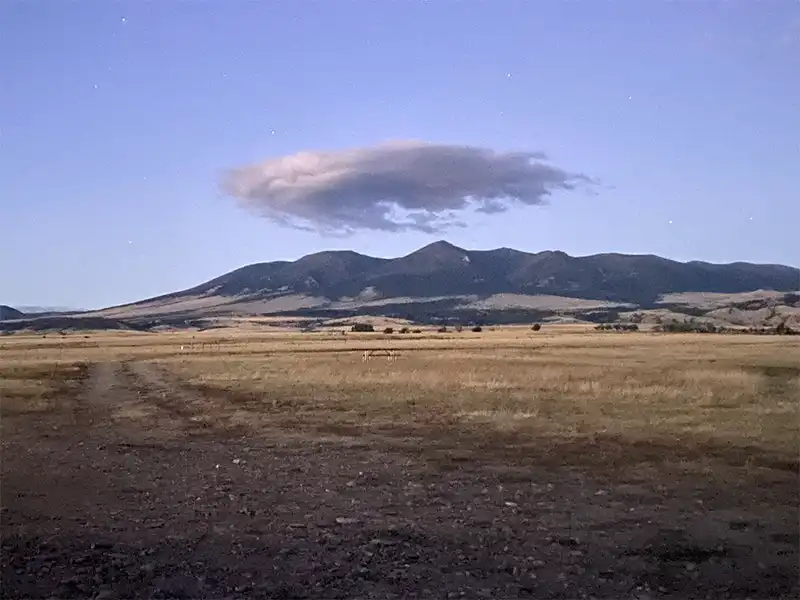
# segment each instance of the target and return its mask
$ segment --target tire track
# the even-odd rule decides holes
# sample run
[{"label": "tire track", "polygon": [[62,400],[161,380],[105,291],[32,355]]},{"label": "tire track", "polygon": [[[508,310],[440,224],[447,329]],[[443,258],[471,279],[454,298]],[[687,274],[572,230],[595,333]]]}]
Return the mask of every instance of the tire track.
[{"label": "tire track", "polygon": [[83,390],[72,407],[71,424],[85,431],[85,438],[116,445],[146,443],[167,439],[182,439],[189,435],[214,434],[214,429],[201,397],[189,394],[172,384],[150,365],[136,362],[106,362],[93,364]]},{"label": "tire track", "polygon": [[136,390],[140,399],[158,411],[157,428],[167,428],[174,432],[178,431],[193,437],[201,436],[218,437],[222,434],[238,432],[239,428],[231,424],[229,412],[218,404],[198,393],[188,390],[170,374],[162,368],[147,362],[132,362],[125,365],[126,369],[125,373],[131,388]]},{"label": "tire track", "polygon": [[113,362],[92,363],[89,374],[80,393],[73,398],[71,403],[72,425],[77,427],[89,429],[86,437],[96,437],[96,435],[104,432],[106,428],[97,426],[107,421],[112,409],[111,397],[119,381],[120,364]]}]

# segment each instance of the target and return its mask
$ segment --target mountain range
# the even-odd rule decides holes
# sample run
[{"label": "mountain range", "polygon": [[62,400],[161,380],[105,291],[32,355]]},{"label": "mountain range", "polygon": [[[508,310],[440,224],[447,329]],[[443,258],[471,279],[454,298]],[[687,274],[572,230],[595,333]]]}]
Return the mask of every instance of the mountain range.
[{"label": "mountain range", "polygon": [[696,261],[682,263],[650,255],[601,254],[583,257],[573,257],[558,251],[527,253],[507,248],[485,251],[469,251],[440,240],[399,259],[384,259],[367,256],[350,251],[323,252],[309,255],[292,262],[258,263],[238,269],[190,289],[168,296],[177,297],[211,293],[224,296],[251,294],[263,296],[286,292],[309,294],[333,299],[376,294],[382,297],[420,297],[462,295],[489,295],[501,293],[544,294],[650,304],[663,294],[686,291],[735,293],[761,289],[795,291],[800,283],[800,270],[789,266],[740,263],[719,265]]},{"label": "mountain range", "polygon": [[613,310],[654,309],[670,305],[669,298],[684,293],[738,294],[760,290],[791,293],[800,289],[800,269],[791,266],[746,263],[714,264],[697,261],[683,263],[651,255],[600,254],[575,258],[559,251],[528,253],[508,248],[480,251],[463,249],[441,240],[399,258],[377,258],[350,251],[328,251],[307,255],[295,261],[277,261],[247,265],[194,287],[134,303],[81,314],[87,317],[169,321],[217,316],[274,315],[334,318],[359,314],[370,314],[418,320],[469,320],[492,313],[497,321],[510,322],[563,312],[582,313]]}]

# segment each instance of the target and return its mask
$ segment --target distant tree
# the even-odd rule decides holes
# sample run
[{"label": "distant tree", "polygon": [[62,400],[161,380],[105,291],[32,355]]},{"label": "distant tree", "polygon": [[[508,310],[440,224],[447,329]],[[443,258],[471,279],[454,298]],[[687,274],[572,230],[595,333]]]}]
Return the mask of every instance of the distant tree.
[{"label": "distant tree", "polygon": [[800,303],[800,295],[795,293],[786,293],[783,298],[783,303],[790,306],[795,306]]},{"label": "distant tree", "polygon": [[536,332],[541,330],[541,324],[539,323],[535,323],[531,328],[532,330]]},{"label": "distant tree", "polygon": [[446,326],[442,326],[438,328],[437,327],[437,332],[440,333],[447,333],[447,331],[448,331]]},{"label": "distant tree", "polygon": [[415,329],[411,332],[415,334],[420,334],[422,333],[421,329]]},{"label": "distant tree", "polygon": [[402,327],[399,331],[400,334],[408,334],[410,331],[411,330],[407,327]]},{"label": "distant tree", "polygon": [[384,334],[392,334],[394,333],[394,329],[391,327],[386,327],[383,331]]},{"label": "distant tree", "polygon": [[364,323],[357,323],[351,326],[351,332],[374,332],[374,327],[372,324]]},{"label": "distant tree", "polygon": [[472,333],[473,332],[477,332],[476,333],[482,332],[482,327],[479,325],[477,325],[471,328]]}]

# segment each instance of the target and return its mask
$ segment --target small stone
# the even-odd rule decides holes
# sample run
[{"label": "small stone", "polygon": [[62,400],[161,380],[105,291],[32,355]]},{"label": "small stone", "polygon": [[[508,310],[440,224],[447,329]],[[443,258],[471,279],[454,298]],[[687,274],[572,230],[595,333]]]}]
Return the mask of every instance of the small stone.
[{"label": "small stone", "polygon": [[536,568],[540,568],[545,566],[545,561],[536,559],[536,560],[531,561],[531,565]]},{"label": "small stone", "polygon": [[508,507],[516,507],[519,505],[515,502],[511,501],[506,501],[504,504]]},{"label": "small stone", "polygon": [[697,568],[697,564],[692,562],[686,562],[684,566],[686,570],[690,572],[693,571]]},{"label": "small stone", "polygon": [[336,519],[336,523],[342,525],[349,525],[358,523],[358,519],[349,517],[337,517]]}]

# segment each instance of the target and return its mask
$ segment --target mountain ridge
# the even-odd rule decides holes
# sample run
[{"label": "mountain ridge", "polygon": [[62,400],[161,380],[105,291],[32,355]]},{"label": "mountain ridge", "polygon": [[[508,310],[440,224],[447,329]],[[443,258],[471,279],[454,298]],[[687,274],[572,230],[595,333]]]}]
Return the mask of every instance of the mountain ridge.
[{"label": "mountain ridge", "polygon": [[158,302],[172,302],[187,298],[207,298],[261,300],[293,295],[311,296],[331,300],[369,298],[474,296],[483,297],[499,294],[548,295],[649,305],[665,294],[687,292],[740,293],[763,289],[790,292],[800,289],[800,269],[784,265],[739,262],[719,264],[697,261],[681,262],[649,254],[603,253],[575,258],[561,251],[526,252],[509,248],[486,250],[466,250],[441,239],[398,258],[379,258],[348,250],[328,250],[305,255],[294,261],[284,260],[249,264],[187,289],[112,308],[131,307]]}]

